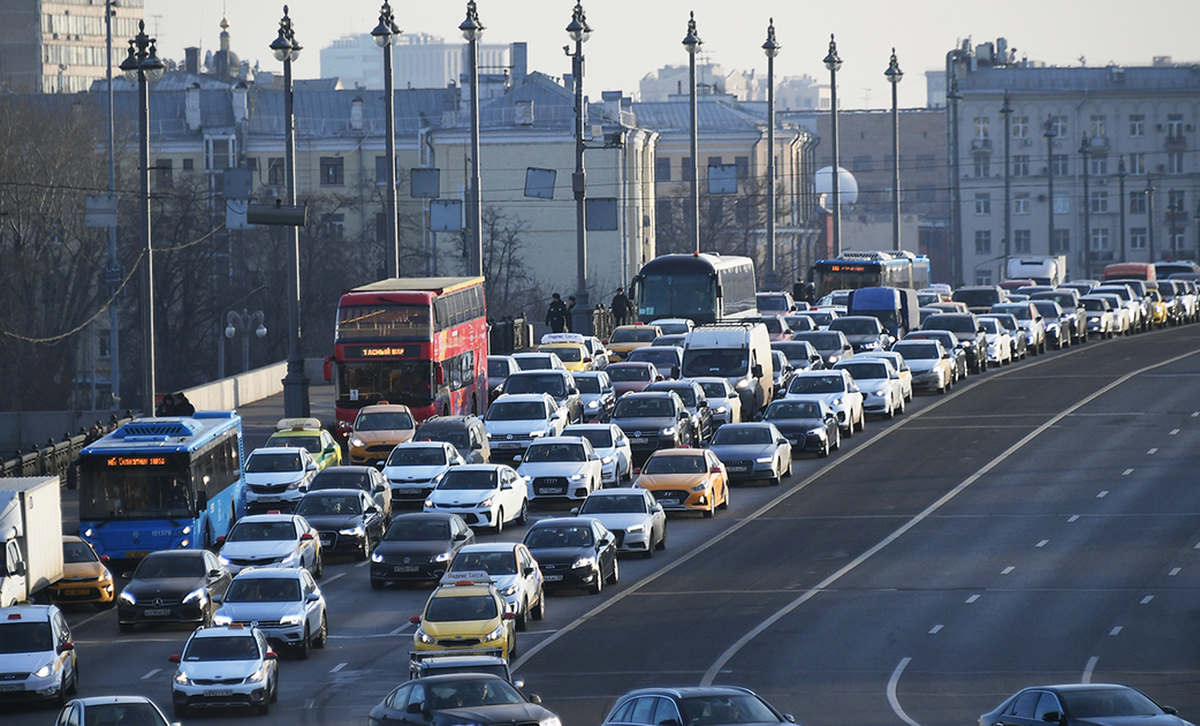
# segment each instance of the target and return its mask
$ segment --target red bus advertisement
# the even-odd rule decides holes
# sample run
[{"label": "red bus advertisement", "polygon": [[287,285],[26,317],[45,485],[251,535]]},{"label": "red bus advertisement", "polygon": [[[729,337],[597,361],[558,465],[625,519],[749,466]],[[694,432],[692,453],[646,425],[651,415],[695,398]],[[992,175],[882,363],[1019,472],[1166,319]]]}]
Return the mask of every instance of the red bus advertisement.
[{"label": "red bus advertisement", "polygon": [[433,278],[389,278],[343,293],[338,305],[334,355],[327,361],[326,376],[335,385],[335,408],[338,421],[353,422],[358,410],[366,405],[383,402],[408,405],[417,421],[436,415],[483,414],[487,405],[487,328],[482,277],[441,277]]}]

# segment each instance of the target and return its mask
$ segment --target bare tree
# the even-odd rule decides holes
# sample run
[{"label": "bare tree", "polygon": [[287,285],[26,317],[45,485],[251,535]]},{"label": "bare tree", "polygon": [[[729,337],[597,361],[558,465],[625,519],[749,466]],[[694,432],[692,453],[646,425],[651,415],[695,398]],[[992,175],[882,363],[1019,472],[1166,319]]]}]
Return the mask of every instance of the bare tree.
[{"label": "bare tree", "polygon": [[494,206],[486,206],[482,213],[483,256],[482,262],[489,318],[514,317],[534,309],[543,297],[538,291],[536,282],[525,266],[524,257],[524,243],[520,236],[528,228],[524,221],[516,217],[510,218]]}]

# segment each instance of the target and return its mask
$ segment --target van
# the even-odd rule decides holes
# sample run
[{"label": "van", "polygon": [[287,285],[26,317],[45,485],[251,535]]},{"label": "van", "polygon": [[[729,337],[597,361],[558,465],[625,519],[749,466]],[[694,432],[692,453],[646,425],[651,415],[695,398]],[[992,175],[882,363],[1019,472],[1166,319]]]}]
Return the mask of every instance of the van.
[{"label": "van", "polygon": [[868,287],[852,291],[848,302],[847,311],[849,315],[868,315],[878,318],[884,327],[894,338],[899,339],[909,332],[919,328],[919,300],[916,291],[906,288],[878,287]]},{"label": "van", "polygon": [[721,322],[699,326],[692,331],[685,342],[681,374],[686,378],[709,377],[724,377],[735,387],[741,400],[743,420],[748,420],[773,399],[773,366],[769,335],[765,326],[760,323],[736,322]]},{"label": "van", "polygon": [[1102,281],[1107,282],[1113,280],[1124,280],[1129,279],[1145,281],[1153,281],[1157,279],[1157,270],[1154,264],[1143,262],[1127,262],[1107,265],[1102,273]]}]

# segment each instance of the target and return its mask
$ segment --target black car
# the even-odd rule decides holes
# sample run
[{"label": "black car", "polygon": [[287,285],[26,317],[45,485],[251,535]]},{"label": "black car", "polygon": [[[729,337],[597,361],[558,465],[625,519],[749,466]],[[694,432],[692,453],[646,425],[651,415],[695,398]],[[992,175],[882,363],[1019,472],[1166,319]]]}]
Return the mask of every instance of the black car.
[{"label": "black car", "polygon": [[958,343],[957,348],[963,351],[969,371],[973,373],[982,372],[987,366],[987,347],[986,334],[973,313],[943,313],[930,316],[922,323],[921,330],[940,330],[953,332]]},{"label": "black car", "polygon": [[621,696],[601,726],[655,726],[659,724],[677,724],[681,726],[731,726],[735,724],[789,724],[795,722],[794,716],[780,712],[751,690],[734,686],[699,686],[695,687],[657,687],[636,689]]},{"label": "black car", "polygon": [[632,351],[622,360],[626,362],[648,362],[654,364],[658,371],[674,379],[679,378],[683,362],[683,348],[676,345],[655,346],[653,345]]},{"label": "black car", "polygon": [[676,392],[670,391],[650,392],[627,393],[618,400],[611,421],[619,426],[629,438],[632,453],[635,461],[643,460],[658,449],[677,448],[683,444],[691,445],[695,439],[691,426],[691,415]]},{"label": "black car", "polygon": [[793,454],[798,451],[813,452],[822,457],[828,456],[831,450],[840,449],[840,428],[835,412],[822,400],[777,400],[769,405],[762,414],[760,420],[771,423],[788,439],[793,448]]},{"label": "black car", "polygon": [[233,576],[220,562],[216,555],[206,550],[167,550],[152,553],[143,558],[133,573],[125,573],[123,577],[130,580],[118,597],[118,624],[121,632],[131,632],[136,624],[153,623],[183,623],[209,625],[218,606],[213,596],[224,596]]},{"label": "black car", "polygon": [[1161,706],[1140,691],[1124,685],[1078,683],[1026,688],[1007,699],[994,710],[979,717],[978,726],[1044,726],[1049,723],[1061,726],[1123,726],[1134,723],[1144,726],[1192,726],[1189,722],[1175,715],[1176,709]]},{"label": "black car", "polygon": [[879,318],[869,315],[850,315],[837,318],[830,323],[828,331],[839,331],[843,333],[855,352],[882,350],[886,350],[894,340],[885,328]]},{"label": "black car", "polygon": [[783,352],[796,372],[812,370],[819,370],[824,368],[824,360],[811,343],[805,340],[796,339],[788,341],[776,341],[771,343],[771,349]]},{"label": "black car", "polygon": [[391,489],[386,479],[378,468],[371,466],[335,466],[324,469],[318,472],[311,481],[308,488],[309,492],[332,489],[359,489],[370,495],[383,512],[385,519],[390,520],[393,510]]},{"label": "black car", "polygon": [[378,589],[389,583],[439,580],[456,554],[464,546],[475,542],[475,534],[459,515],[439,512],[421,512],[398,515],[392,522],[371,557],[370,573],[371,587]]},{"label": "black car", "polygon": [[519,724],[523,726],[557,726],[560,722],[558,716],[541,706],[538,696],[527,697],[505,679],[489,673],[454,673],[417,678],[401,684],[372,709],[368,717],[368,726],[395,726],[401,724],[420,724],[424,726],[454,726],[458,724],[472,724],[478,726],[493,726]]},{"label": "black car", "polygon": [[505,394],[546,393],[553,397],[559,407],[566,410],[568,423],[582,422],[583,414],[583,402],[571,372],[554,369],[519,371],[510,375],[505,383]]},{"label": "black car", "polygon": [[701,445],[711,440],[714,427],[712,419],[712,412],[707,401],[703,388],[694,381],[685,379],[677,381],[665,381],[653,383],[644,392],[673,391],[678,394],[685,407],[692,416],[691,425],[696,444]]},{"label": "black car", "polygon": [[367,493],[358,489],[331,489],[307,493],[301,500],[295,513],[305,518],[319,533],[322,551],[328,553],[353,553],[358,560],[366,560],[382,536],[387,523],[383,511]]},{"label": "black car", "polygon": [[843,332],[835,330],[825,330],[823,331],[815,331],[799,332],[794,334],[793,340],[809,342],[821,356],[825,369],[854,354],[854,349]]},{"label": "black car", "polygon": [[616,537],[597,520],[586,517],[563,517],[538,520],[530,527],[523,541],[543,572],[544,588],[585,588],[596,594],[600,593],[604,584],[616,584],[619,578]]}]

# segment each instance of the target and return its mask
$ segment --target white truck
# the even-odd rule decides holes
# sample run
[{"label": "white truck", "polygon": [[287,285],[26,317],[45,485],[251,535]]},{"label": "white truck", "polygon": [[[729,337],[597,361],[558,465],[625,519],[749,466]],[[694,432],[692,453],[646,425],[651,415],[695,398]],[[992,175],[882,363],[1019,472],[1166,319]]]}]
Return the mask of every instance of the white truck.
[{"label": "white truck", "polygon": [[1067,280],[1067,259],[1065,255],[1056,256],[1025,256],[1013,257],[1008,260],[1006,274],[1007,279],[1028,279],[1039,285],[1048,285],[1056,287]]},{"label": "white truck", "polygon": [[684,341],[682,375],[687,378],[704,377],[724,377],[733,385],[739,395],[743,421],[749,421],[754,414],[771,402],[774,395],[773,368],[769,336],[766,327],[761,323],[727,321],[701,325],[692,330]]},{"label": "white truck", "polygon": [[63,552],[61,504],[59,479],[55,476],[0,478],[0,607],[7,607],[23,601],[31,601],[37,593],[63,577]]}]

